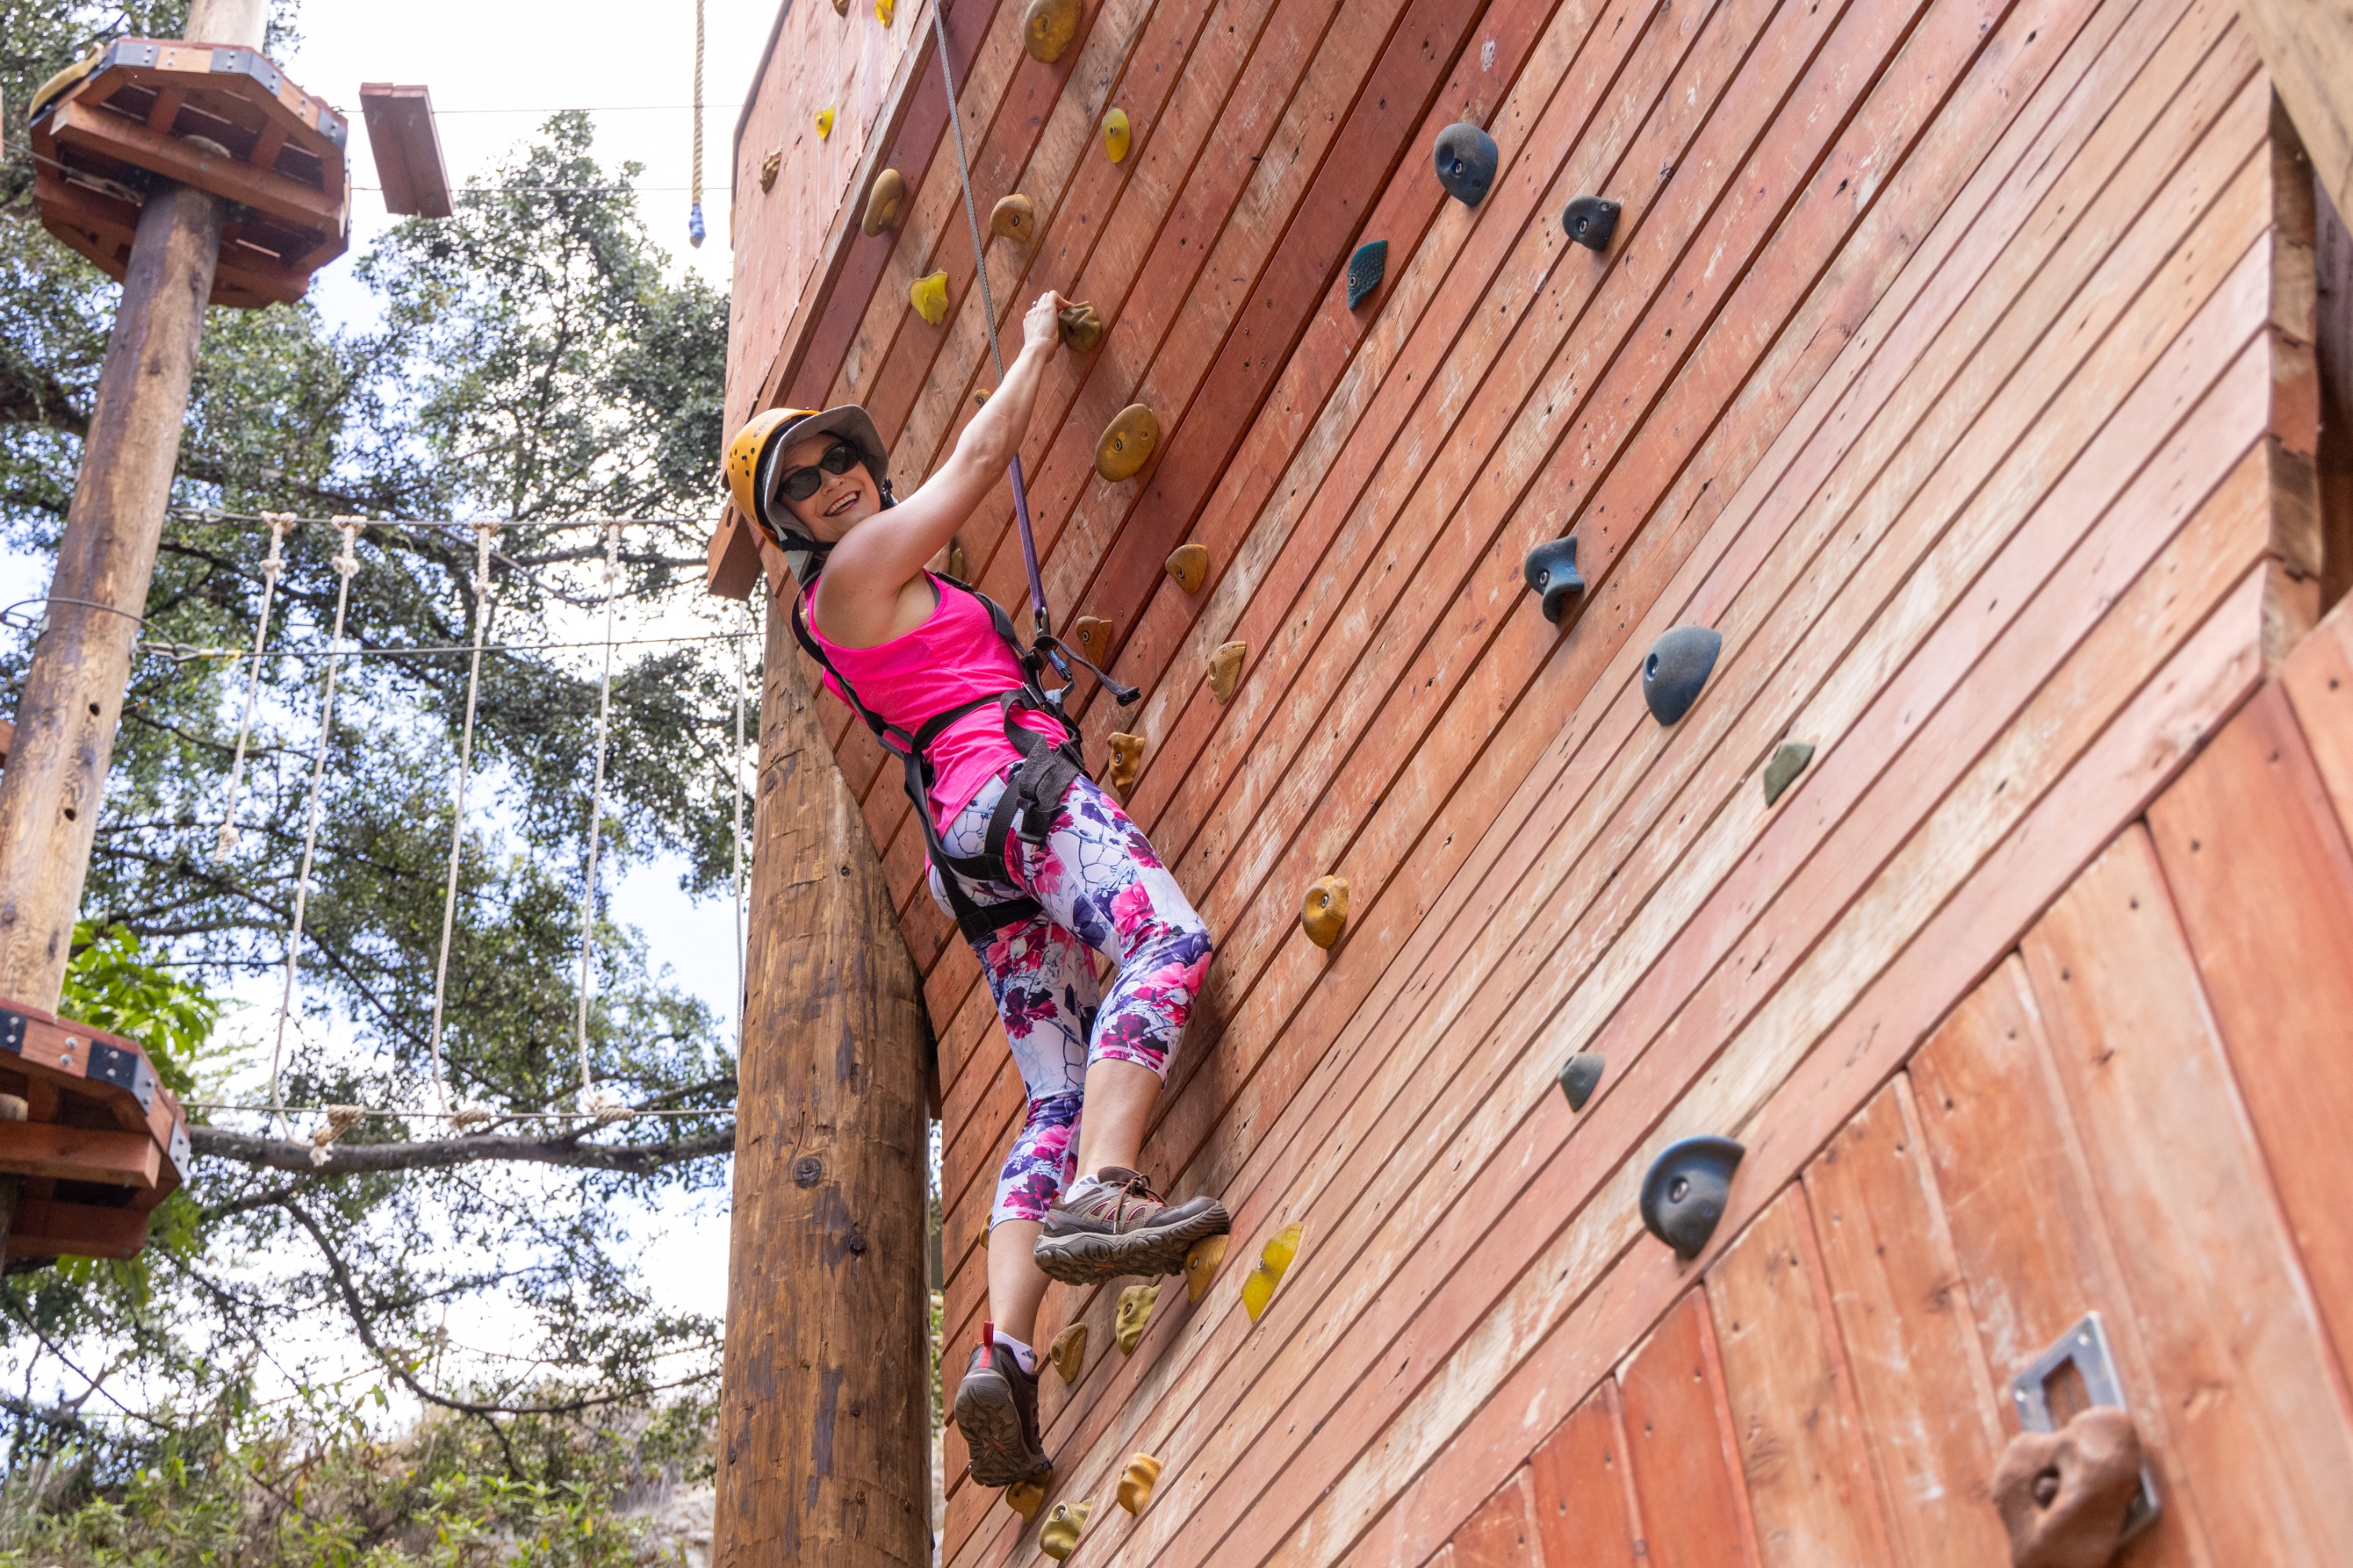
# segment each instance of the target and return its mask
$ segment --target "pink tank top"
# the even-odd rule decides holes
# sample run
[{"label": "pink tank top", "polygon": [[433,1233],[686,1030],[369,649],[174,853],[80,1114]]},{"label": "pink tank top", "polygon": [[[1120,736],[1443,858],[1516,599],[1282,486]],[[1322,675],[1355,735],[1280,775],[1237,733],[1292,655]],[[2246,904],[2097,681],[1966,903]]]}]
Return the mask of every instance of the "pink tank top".
[{"label": "pink tank top", "polygon": [[[936,608],[922,624],[906,633],[869,648],[847,648],[826,638],[817,626],[813,587],[803,601],[803,618],[812,637],[857,690],[859,699],[885,721],[913,734],[932,717],[973,699],[1021,686],[1023,670],[997,631],[989,610],[974,595],[933,578]],[[929,750],[934,774],[930,798],[935,821],[944,828],[990,779],[1020,765],[1021,758],[1004,734],[1004,715],[993,704],[960,718],[941,733]],[[1064,738],[1061,727],[1048,715],[1022,710],[1014,721],[1056,743]],[[851,699],[828,672],[825,683],[846,702]]]}]

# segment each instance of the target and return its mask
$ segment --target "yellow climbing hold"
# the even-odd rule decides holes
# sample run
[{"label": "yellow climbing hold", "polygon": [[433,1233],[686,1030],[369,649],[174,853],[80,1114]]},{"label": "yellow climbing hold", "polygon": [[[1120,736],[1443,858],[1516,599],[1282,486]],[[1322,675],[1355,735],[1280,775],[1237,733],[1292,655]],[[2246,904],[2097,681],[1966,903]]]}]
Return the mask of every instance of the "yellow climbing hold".
[{"label": "yellow climbing hold", "polygon": [[1124,1354],[1132,1354],[1146,1328],[1160,1288],[1159,1284],[1131,1286],[1123,1291],[1118,1305],[1115,1321],[1115,1340]]},{"label": "yellow climbing hold", "polygon": [[1124,800],[1129,797],[1137,780],[1144,747],[1144,736],[1113,731],[1107,738],[1111,759],[1108,773],[1109,781]]},{"label": "yellow climbing hold", "polygon": [[886,168],[878,175],[871,191],[861,223],[861,232],[868,237],[879,235],[895,227],[902,214],[906,192],[905,179],[896,169]]},{"label": "yellow climbing hold", "polygon": [[1247,642],[1232,641],[1219,646],[1209,657],[1208,663],[1208,680],[1214,696],[1221,705],[1229,700],[1236,687],[1248,650]]},{"label": "yellow climbing hold", "polygon": [[1091,1500],[1056,1503],[1039,1534],[1039,1543],[1041,1551],[1057,1561],[1066,1560],[1074,1550],[1092,1509]]},{"label": "yellow climbing hold", "polygon": [[1311,941],[1320,948],[1329,948],[1336,942],[1345,928],[1349,908],[1349,885],[1345,877],[1330,874],[1313,884],[1303,898],[1301,917],[1303,927]]},{"label": "yellow climbing hold", "polygon": [[1066,1383],[1074,1383],[1082,1372],[1089,1339],[1089,1328],[1084,1322],[1073,1322],[1060,1331],[1050,1347],[1049,1359]]},{"label": "yellow climbing hold", "polygon": [[938,325],[944,318],[948,308],[947,274],[944,270],[915,281],[910,288],[910,299],[913,308],[928,324]]},{"label": "yellow climbing hold", "polygon": [[1031,0],[1024,16],[1023,37],[1026,51],[1040,63],[1052,64],[1058,61],[1075,36],[1082,10],[1081,0]]},{"label": "yellow climbing hold", "polygon": [[1205,546],[1190,542],[1173,552],[1166,563],[1166,574],[1187,594],[1197,593],[1205,585],[1210,557]]},{"label": "yellow climbing hold", "polygon": [[1097,474],[1108,482],[1121,482],[1134,476],[1149,461],[1161,435],[1158,420],[1150,408],[1141,404],[1132,404],[1116,414],[1099,439],[1094,464]]},{"label": "yellow climbing hold", "polygon": [[1034,1520],[1045,1502],[1042,1487],[1037,1480],[1026,1480],[1011,1484],[1004,1489],[1004,1500],[1024,1521]]},{"label": "yellow climbing hold", "polygon": [[1108,158],[1115,164],[1124,162],[1130,149],[1133,132],[1131,123],[1124,110],[1113,108],[1103,122],[1103,143]]},{"label": "yellow climbing hold", "polygon": [[1225,1234],[1203,1238],[1189,1249],[1184,1266],[1188,1301],[1197,1304],[1202,1299],[1221,1265],[1229,1239]]},{"label": "yellow climbing hold", "polygon": [[829,106],[816,111],[815,120],[817,129],[821,140],[828,138],[835,122],[836,112],[833,107]]},{"label": "yellow climbing hold", "polygon": [[895,9],[895,0],[876,0],[874,10],[878,21],[887,28],[892,24]]},{"label": "yellow climbing hold", "polygon": [[1026,246],[1034,237],[1036,230],[1034,206],[1027,196],[1017,193],[1000,198],[992,210],[988,226],[993,233]]},{"label": "yellow climbing hold", "polygon": [[1303,1227],[1295,1222],[1277,1234],[1263,1248],[1261,1259],[1242,1284],[1242,1302],[1253,1323],[1260,1319],[1298,1251]]},{"label": "yellow climbing hold", "polygon": [[1117,1489],[1117,1501],[1132,1515],[1139,1515],[1148,1501],[1163,1467],[1161,1459],[1147,1453],[1138,1452],[1128,1462]]}]

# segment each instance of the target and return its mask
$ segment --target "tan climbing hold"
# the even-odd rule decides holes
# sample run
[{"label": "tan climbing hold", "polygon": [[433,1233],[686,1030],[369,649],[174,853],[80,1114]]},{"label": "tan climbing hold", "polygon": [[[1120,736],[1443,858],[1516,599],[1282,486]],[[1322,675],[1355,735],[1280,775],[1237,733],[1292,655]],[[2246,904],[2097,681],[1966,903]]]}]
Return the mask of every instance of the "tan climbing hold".
[{"label": "tan climbing hold", "polygon": [[1073,352],[1083,355],[1092,352],[1099,345],[1106,326],[1090,302],[1076,302],[1066,305],[1058,313],[1058,331],[1063,344]]},{"label": "tan climbing hold", "polygon": [[1148,1501],[1163,1467],[1161,1459],[1147,1453],[1138,1452],[1128,1462],[1117,1489],[1117,1501],[1132,1515],[1139,1515]]},{"label": "tan climbing hold", "polygon": [[1346,924],[1349,904],[1349,885],[1345,878],[1335,874],[1326,876],[1313,884],[1303,899],[1301,921],[1308,938],[1321,948],[1329,948],[1337,941]]},{"label": "tan climbing hold", "polygon": [[1073,39],[1082,13],[1082,0],[1031,0],[1023,20],[1023,38],[1025,49],[1035,60],[1050,65],[1057,62]]},{"label": "tan climbing hold", "polygon": [[1123,1291],[1118,1305],[1115,1321],[1115,1340],[1124,1354],[1132,1354],[1146,1328],[1160,1288],[1159,1284],[1131,1286]]},{"label": "tan climbing hold", "polygon": [[1115,164],[1123,163],[1131,148],[1133,132],[1131,122],[1124,110],[1113,108],[1106,115],[1103,123],[1103,135],[1105,150],[1110,161]]},{"label": "tan climbing hold", "polygon": [[1161,436],[1159,423],[1150,408],[1141,404],[1132,404],[1115,415],[1098,440],[1094,463],[1097,474],[1108,482],[1121,482],[1134,476],[1150,459]]},{"label": "tan climbing hold", "polygon": [[1225,1255],[1229,1239],[1225,1234],[1205,1238],[1189,1248],[1184,1266],[1188,1301],[1198,1305],[1213,1281]]},{"label": "tan climbing hold", "polygon": [[1113,630],[1111,622],[1104,619],[1090,616],[1080,616],[1073,621],[1071,630],[1072,643],[1083,657],[1099,666],[1108,662]]},{"label": "tan climbing hold", "polygon": [[817,111],[814,118],[817,129],[821,140],[828,139],[835,122],[836,112],[834,107],[828,106]]},{"label": "tan climbing hold", "polygon": [[1243,1283],[1241,1295],[1245,1308],[1253,1323],[1261,1318],[1298,1251],[1303,1227],[1296,1222],[1277,1234],[1263,1248],[1261,1258]]},{"label": "tan climbing hold", "polygon": [[1066,1383],[1076,1383],[1083,1370],[1089,1337],[1088,1326],[1082,1321],[1071,1323],[1060,1330],[1050,1346],[1049,1359]]},{"label": "tan climbing hold", "polygon": [[1092,1509],[1090,1500],[1057,1502],[1040,1530],[1039,1541],[1039,1549],[1057,1561],[1066,1560],[1074,1551]]},{"label": "tan climbing hold", "polygon": [[1011,1484],[1004,1489],[1003,1498],[1008,1506],[1026,1521],[1034,1520],[1045,1503],[1042,1487],[1037,1480],[1027,1480]]},{"label": "tan climbing hold", "polygon": [[782,149],[776,149],[767,154],[763,160],[758,178],[759,186],[764,193],[772,190],[781,167]]},{"label": "tan climbing hold", "polygon": [[832,0],[833,8],[838,16],[847,17],[849,8],[849,0]]},{"label": "tan climbing hold", "polygon": [[903,212],[906,191],[905,179],[896,169],[886,168],[877,177],[871,188],[861,223],[861,232],[868,237],[877,236],[896,227]]},{"label": "tan climbing hold", "polygon": [[1235,641],[1223,644],[1211,654],[1208,662],[1208,680],[1214,696],[1221,705],[1229,700],[1236,687],[1248,651],[1247,642]]},{"label": "tan climbing hold", "polygon": [[1144,747],[1143,736],[1113,731],[1108,737],[1108,747],[1111,758],[1107,779],[1124,800],[1129,797],[1137,780]]},{"label": "tan climbing hold", "polygon": [[959,543],[952,542],[948,549],[945,566],[945,575],[962,582],[969,583],[968,557],[964,546]]},{"label": "tan climbing hold", "polygon": [[948,308],[947,274],[944,270],[915,281],[910,287],[910,304],[928,324],[938,325],[944,318]]},{"label": "tan climbing hold", "polygon": [[1206,546],[1196,542],[1179,546],[1167,559],[1165,566],[1168,576],[1187,594],[1198,593],[1205,584],[1209,563],[1209,556]]},{"label": "tan climbing hold", "polygon": [[1023,245],[1028,245],[1036,235],[1036,221],[1034,206],[1027,196],[1016,194],[1000,198],[992,210],[989,222],[991,232]]}]

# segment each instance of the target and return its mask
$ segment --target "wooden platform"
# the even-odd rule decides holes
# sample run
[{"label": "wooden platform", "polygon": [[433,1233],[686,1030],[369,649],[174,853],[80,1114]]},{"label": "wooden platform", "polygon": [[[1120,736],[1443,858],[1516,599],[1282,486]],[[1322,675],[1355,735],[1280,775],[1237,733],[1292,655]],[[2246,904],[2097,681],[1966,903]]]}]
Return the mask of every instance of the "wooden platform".
[{"label": "wooden platform", "polygon": [[[1040,238],[987,252],[1005,331],[1039,287],[1093,302],[1111,327],[1096,355],[1056,360],[1024,460],[1057,612],[1103,618],[1139,708],[1085,702],[1090,757],[1114,727],[1146,737],[1131,809],[1208,917],[1220,951],[1146,1154],[1166,1190],[1220,1193],[1238,1220],[1224,1277],[1197,1308],[1168,1290],[1133,1357],[1100,1348],[1075,1385],[1044,1380],[1053,1497],[1095,1501],[1077,1561],[1135,1563],[1984,1563],[2008,1560],[1984,1487],[2014,1421],[2006,1381],[2086,1310],[2106,1317],[2165,1505],[2133,1563],[2329,1562],[2353,1519],[2353,1434],[2339,1353],[2353,1254],[2336,1215],[2353,902],[2353,695],[2344,618],[2316,634],[2323,573],[2312,178],[2232,5],[2212,0],[1091,0],[1076,43],[1050,68],[1021,52],[1016,5],[952,8],[979,202],[1028,195]],[[904,493],[944,456],[989,376],[953,159],[877,137],[832,196],[805,283],[779,288],[765,249],[740,251],[730,405],[866,403]],[[826,698],[838,753],[887,863],[942,1043],[949,1377],[983,1317],[987,1203],[1024,1099],[972,959],[923,888],[923,838],[869,734]],[[1660,1148],[1704,1131],[1748,1147],[1713,1247],[1689,1266],[1642,1233],[1634,1196]],[[966,1478],[952,1429],[943,1563],[1029,1562],[1036,1531]],[[1691,715],[1662,729],[1639,694],[1650,643],[1683,622],[1718,629],[1724,652]],[[1475,210],[1439,191],[1430,144],[1466,117],[1501,143],[1502,174]],[[1573,530],[1589,595],[1556,629],[1520,580],[1527,549]],[[1138,480],[1107,485],[1091,465],[1103,424],[1136,400],[1158,413],[1161,452]],[[986,589],[1016,603],[1022,571],[1004,493],[963,541]],[[1292,1223],[1304,1241],[1271,1308],[1253,1325],[1235,1287],[1260,1245]],[[1327,953],[1297,928],[1305,887],[1336,871],[1353,886],[1348,932]],[[913,192],[896,233],[857,238],[864,177],[892,163]],[[1624,204],[1606,257],[1568,244],[1557,216],[1580,193]],[[825,92],[775,57],[750,111],[793,122]],[[1040,1330],[1082,1319],[1107,1348],[1116,1294],[1052,1292]],[[1388,240],[1388,281],[1354,313],[1341,276],[1352,248]],[[1573,1116],[1552,1078],[1573,1050],[1608,1055],[1601,1090]],[[1758,774],[1784,738],[1814,745],[1812,765],[1768,808]],[[1136,1449],[1167,1464],[1140,1519],[1110,1503]],[[953,308],[937,328],[909,310],[907,285],[944,268]],[[1207,655],[1231,640],[1250,650],[1229,703],[1206,689]],[[1161,567],[1180,542],[1208,547],[1209,584],[1187,596]],[[1135,151],[1111,164],[1095,129],[1113,105],[1135,123]],[[920,142],[898,96],[876,121]]]}]

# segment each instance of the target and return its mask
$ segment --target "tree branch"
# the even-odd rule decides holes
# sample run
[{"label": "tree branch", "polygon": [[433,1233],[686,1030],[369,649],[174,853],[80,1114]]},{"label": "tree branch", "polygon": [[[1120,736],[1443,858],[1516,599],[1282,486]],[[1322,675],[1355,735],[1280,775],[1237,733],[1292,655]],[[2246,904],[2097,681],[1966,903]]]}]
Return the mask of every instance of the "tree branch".
[{"label": "tree branch", "polygon": [[493,1160],[648,1175],[677,1164],[733,1152],[736,1134],[732,1124],[723,1130],[696,1138],[628,1146],[580,1142],[578,1132],[539,1139],[489,1135],[396,1142],[330,1145],[325,1163],[313,1165],[311,1144],[206,1127],[188,1128],[195,1155],[309,1175],[449,1169]]}]

